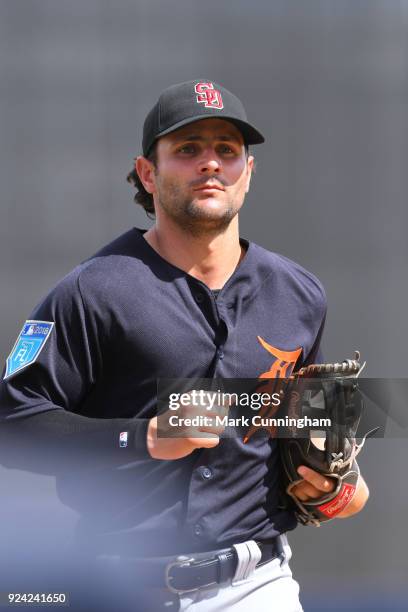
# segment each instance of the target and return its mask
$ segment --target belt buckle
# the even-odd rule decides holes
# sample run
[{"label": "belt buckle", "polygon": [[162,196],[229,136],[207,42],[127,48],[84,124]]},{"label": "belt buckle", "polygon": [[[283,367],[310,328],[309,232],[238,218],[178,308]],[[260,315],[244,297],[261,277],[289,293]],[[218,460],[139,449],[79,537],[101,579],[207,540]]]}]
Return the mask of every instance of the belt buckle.
[{"label": "belt buckle", "polygon": [[173,578],[170,576],[170,572],[173,567],[187,567],[196,560],[192,557],[182,555],[177,557],[176,561],[171,562],[166,565],[165,572],[165,585],[172,593],[176,594],[180,594],[193,592],[198,591],[200,587],[195,587],[191,589],[177,589],[170,584],[170,582]]}]

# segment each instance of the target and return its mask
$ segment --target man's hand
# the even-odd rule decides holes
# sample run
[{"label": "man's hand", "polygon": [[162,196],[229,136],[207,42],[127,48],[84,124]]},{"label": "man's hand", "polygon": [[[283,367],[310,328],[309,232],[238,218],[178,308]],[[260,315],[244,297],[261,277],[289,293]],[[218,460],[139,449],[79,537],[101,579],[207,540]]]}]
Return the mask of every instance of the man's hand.
[{"label": "man's hand", "polygon": [[[299,466],[298,471],[299,475],[304,479],[292,489],[293,494],[301,501],[306,502],[312,499],[317,499],[323,495],[335,490],[335,480],[331,478],[327,478],[321,474],[305,466]],[[364,506],[369,496],[369,491],[364,479],[360,476],[358,482],[356,491],[351,501],[347,506],[336,518],[346,518],[359,512]]]},{"label": "man's hand", "polygon": [[[147,433],[147,446],[150,456],[155,459],[168,460],[178,459],[188,455],[198,448],[212,448],[218,445],[225,426],[221,425],[218,419],[227,415],[229,406],[215,406],[209,410],[209,406],[192,404],[185,406],[181,406],[175,411],[169,410],[157,417],[151,418]],[[188,419],[199,417],[200,423],[196,425],[189,424]],[[177,425],[170,425],[170,417],[177,417]]]},{"label": "man's hand", "polygon": [[307,501],[311,499],[317,499],[323,495],[333,491],[335,487],[335,483],[334,479],[330,479],[305,466],[300,466],[298,469],[298,474],[304,479],[292,489],[293,494],[301,501]]}]

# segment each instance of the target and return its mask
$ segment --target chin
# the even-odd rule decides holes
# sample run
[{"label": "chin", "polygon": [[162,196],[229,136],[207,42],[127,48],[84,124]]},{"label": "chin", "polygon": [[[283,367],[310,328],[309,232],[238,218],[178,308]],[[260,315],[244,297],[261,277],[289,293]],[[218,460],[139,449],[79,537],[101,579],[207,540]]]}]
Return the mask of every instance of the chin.
[{"label": "chin", "polygon": [[197,197],[192,201],[192,205],[199,206],[199,207],[204,206],[209,206],[219,208],[225,206],[225,203],[222,203],[219,198],[215,196],[211,196],[207,195],[207,196],[202,195],[201,197]]},{"label": "chin", "polygon": [[240,208],[233,208],[229,202],[228,203],[220,201],[217,197],[207,197],[193,200],[188,208],[188,212],[197,216],[201,213],[206,214],[215,218],[222,218],[225,216],[233,218]]},{"label": "chin", "polygon": [[237,212],[230,209],[226,209],[224,208],[207,206],[207,207],[199,206],[189,210],[189,215],[190,219],[200,220],[205,221],[224,222],[228,222],[235,216]]}]

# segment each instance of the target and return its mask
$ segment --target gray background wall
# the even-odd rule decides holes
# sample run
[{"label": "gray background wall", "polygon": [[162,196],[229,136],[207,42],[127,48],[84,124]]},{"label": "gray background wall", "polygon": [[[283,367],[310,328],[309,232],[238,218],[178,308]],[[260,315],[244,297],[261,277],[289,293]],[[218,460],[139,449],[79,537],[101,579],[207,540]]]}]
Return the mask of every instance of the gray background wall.
[{"label": "gray background wall", "polygon": [[[124,179],[139,148],[143,119],[162,88],[197,76],[217,80],[243,98],[250,118],[267,136],[267,144],[256,148],[257,172],[241,220],[242,235],[302,263],[320,277],[326,288],[330,307],[323,347],[328,359],[342,359],[358,347],[368,361],[366,376],[406,377],[406,353],[408,182],[408,0],[226,0],[72,0],[64,2],[52,0],[0,1],[0,276],[1,298],[0,356],[4,360],[30,309],[59,278],[102,245],[132,225],[148,226],[146,216],[132,204],[133,192]],[[342,609],[342,600],[351,600],[348,610],[406,610],[407,539],[405,522],[408,511],[405,470],[408,455],[406,439],[370,441],[360,461],[372,492],[366,511],[349,521],[337,521],[318,530],[299,528],[293,535],[294,569],[302,587],[306,612]],[[0,469],[3,488],[30,500],[30,514],[38,518],[38,527],[49,538],[51,522],[46,519],[57,511],[66,523],[66,534],[54,533],[53,538],[65,538],[76,518],[55,499],[53,479]],[[3,517],[17,531],[14,517]]]}]

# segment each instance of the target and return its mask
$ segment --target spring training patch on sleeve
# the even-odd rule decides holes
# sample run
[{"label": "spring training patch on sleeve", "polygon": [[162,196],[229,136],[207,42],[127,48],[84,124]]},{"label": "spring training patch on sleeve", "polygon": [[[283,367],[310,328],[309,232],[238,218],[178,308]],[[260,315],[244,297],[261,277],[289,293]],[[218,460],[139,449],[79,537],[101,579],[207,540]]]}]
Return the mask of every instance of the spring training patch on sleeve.
[{"label": "spring training patch on sleeve", "polygon": [[27,320],[24,325],[6,362],[6,371],[3,379],[4,381],[35,362],[48,339],[54,326],[54,322],[41,321],[35,320]]}]

